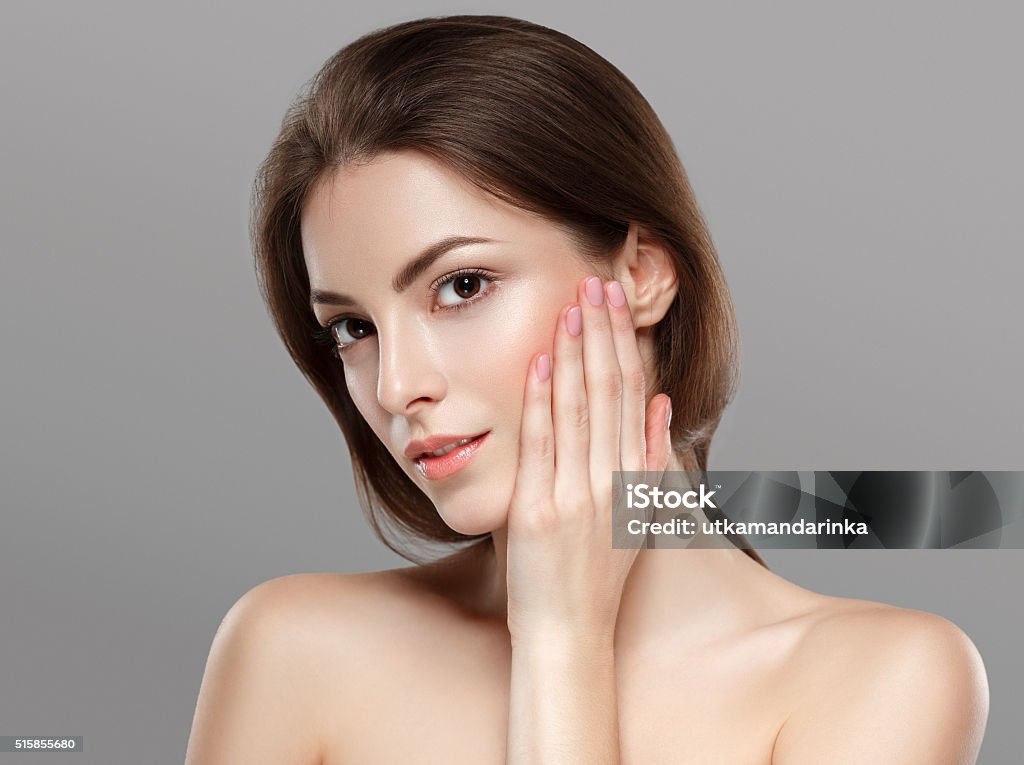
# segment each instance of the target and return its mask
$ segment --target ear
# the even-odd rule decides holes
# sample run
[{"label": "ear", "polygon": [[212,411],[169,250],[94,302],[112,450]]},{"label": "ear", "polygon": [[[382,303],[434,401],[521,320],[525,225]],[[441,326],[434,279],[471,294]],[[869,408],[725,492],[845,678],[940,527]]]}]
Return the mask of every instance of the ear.
[{"label": "ear", "polygon": [[673,257],[664,245],[638,224],[630,222],[625,243],[612,261],[613,277],[622,284],[637,329],[654,326],[663,318],[678,292],[678,279],[675,270]]}]

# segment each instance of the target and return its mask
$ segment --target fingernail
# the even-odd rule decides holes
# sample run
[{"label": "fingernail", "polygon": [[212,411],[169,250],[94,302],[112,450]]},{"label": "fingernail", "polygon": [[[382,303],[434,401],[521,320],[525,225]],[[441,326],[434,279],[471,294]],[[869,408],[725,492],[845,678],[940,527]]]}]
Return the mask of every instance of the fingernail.
[{"label": "fingernail", "polygon": [[569,333],[573,336],[579,336],[582,331],[582,312],[580,306],[575,305],[566,312],[566,326]]},{"label": "fingernail", "polygon": [[607,290],[609,303],[615,307],[622,307],[626,301],[625,295],[622,287],[620,283],[616,281],[611,281],[607,283]]},{"label": "fingernail", "polygon": [[670,426],[672,413],[672,408],[671,399],[669,399],[667,403],[665,424],[666,430],[670,430]]},{"label": "fingernail", "polygon": [[600,278],[593,276],[587,279],[585,283],[585,290],[588,301],[594,306],[599,306],[603,304],[603,291]]},{"label": "fingernail", "polygon": [[545,381],[549,378],[551,369],[550,360],[550,356],[547,354],[541,354],[538,358],[536,363],[538,380]]}]

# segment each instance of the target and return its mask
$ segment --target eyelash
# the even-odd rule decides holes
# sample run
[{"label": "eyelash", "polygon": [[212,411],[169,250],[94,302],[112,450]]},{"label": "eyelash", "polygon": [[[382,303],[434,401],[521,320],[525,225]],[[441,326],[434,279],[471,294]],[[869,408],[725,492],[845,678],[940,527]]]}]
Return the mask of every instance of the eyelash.
[{"label": "eyelash", "polygon": [[[494,276],[486,271],[474,268],[462,268],[445,275],[433,283],[430,288],[430,296],[434,300],[441,288],[461,277],[468,276],[476,276],[486,280],[489,284],[486,288],[480,291],[477,295],[448,306],[443,306],[441,310],[450,311],[457,311],[477,302],[485,296],[492,292],[498,282]],[[312,331],[312,337],[315,343],[329,347],[332,356],[336,359],[340,359],[347,349],[355,345],[364,338],[359,338],[342,346],[335,339],[334,327],[341,323],[358,317],[344,315],[333,319],[322,327],[318,327]]]}]

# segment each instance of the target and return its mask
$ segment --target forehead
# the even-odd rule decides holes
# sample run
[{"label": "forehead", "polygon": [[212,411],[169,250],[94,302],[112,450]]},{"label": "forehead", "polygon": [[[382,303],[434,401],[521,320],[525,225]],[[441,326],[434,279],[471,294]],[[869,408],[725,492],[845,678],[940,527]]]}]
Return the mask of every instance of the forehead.
[{"label": "forehead", "polygon": [[532,243],[538,246],[566,246],[562,230],[540,216],[521,210],[477,188],[453,170],[419,152],[402,152],[382,155],[367,164],[342,166],[320,179],[308,195],[301,215],[301,232],[304,255],[312,283],[330,281],[332,266],[343,265],[348,275],[359,264],[376,267],[403,261],[439,239],[453,235],[482,236],[499,240]]}]

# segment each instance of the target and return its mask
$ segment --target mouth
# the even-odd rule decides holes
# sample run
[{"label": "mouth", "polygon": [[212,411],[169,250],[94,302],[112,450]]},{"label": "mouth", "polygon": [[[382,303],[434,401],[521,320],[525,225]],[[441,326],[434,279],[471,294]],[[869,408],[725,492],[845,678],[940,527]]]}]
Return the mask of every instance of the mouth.
[{"label": "mouth", "polygon": [[490,431],[461,441],[430,453],[424,453],[416,457],[414,461],[421,475],[428,480],[440,480],[455,474],[466,466],[486,440]]}]

